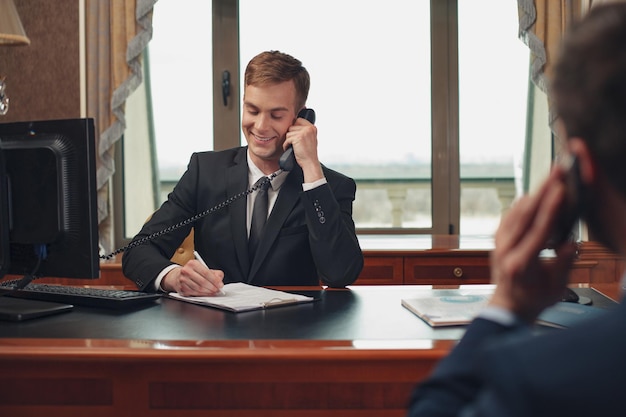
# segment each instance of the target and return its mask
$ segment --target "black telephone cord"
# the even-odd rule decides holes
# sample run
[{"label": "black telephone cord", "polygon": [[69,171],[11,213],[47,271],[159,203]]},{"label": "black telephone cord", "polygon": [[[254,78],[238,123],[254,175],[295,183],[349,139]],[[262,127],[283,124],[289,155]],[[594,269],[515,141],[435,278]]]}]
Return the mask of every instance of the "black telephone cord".
[{"label": "black telephone cord", "polygon": [[116,250],[106,255],[100,255],[100,259],[108,260],[125,251],[146,243],[175,230],[195,222],[200,219],[216,211],[226,207],[233,203],[233,202],[258,190],[263,185],[272,180],[281,173],[284,171],[280,169],[273,173],[262,182],[257,184],[250,188],[229,198],[213,207],[171,226],[137,240],[132,241],[127,245]]}]

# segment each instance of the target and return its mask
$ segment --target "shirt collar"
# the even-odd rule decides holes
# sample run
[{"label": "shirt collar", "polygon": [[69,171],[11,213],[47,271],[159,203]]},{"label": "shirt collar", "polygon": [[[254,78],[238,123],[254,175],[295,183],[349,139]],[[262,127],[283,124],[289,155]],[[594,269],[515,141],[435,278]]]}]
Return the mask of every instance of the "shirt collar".
[{"label": "shirt collar", "polygon": [[[249,147],[246,153],[248,166],[248,181],[250,187],[254,185],[261,177],[266,176],[253,162],[250,156],[250,152]],[[270,184],[273,191],[278,191],[285,181],[287,176],[288,172],[283,171],[273,179]]]}]

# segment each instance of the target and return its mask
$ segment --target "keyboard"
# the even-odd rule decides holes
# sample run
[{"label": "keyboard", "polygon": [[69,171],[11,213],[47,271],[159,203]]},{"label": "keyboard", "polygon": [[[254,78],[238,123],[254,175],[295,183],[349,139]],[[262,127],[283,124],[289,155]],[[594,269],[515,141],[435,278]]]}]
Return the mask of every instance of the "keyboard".
[{"label": "keyboard", "polygon": [[132,290],[105,289],[51,284],[44,284],[30,283],[24,289],[14,290],[13,287],[17,280],[0,283],[0,292],[7,296],[46,301],[93,307],[99,307],[115,309],[120,309],[139,306],[153,302],[160,298],[161,294],[143,292]]}]

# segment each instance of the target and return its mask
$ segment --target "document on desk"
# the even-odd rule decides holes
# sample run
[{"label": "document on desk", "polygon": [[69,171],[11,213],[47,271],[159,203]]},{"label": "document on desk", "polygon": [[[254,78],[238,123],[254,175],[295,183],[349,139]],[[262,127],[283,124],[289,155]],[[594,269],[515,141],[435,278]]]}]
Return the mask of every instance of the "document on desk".
[{"label": "document on desk", "polygon": [[303,303],[314,301],[314,298],[302,295],[250,285],[245,283],[233,283],[227,284],[223,287],[224,295],[209,296],[203,297],[194,297],[182,296],[177,293],[169,293],[168,296],[174,299],[195,304],[227,310],[233,312],[240,312],[257,310]]},{"label": "document on desk", "polygon": [[401,304],[432,327],[468,325],[487,304],[489,299],[493,293],[493,288],[488,287],[486,288],[459,289],[441,290],[432,290],[425,294],[415,294],[413,297],[402,299]]}]

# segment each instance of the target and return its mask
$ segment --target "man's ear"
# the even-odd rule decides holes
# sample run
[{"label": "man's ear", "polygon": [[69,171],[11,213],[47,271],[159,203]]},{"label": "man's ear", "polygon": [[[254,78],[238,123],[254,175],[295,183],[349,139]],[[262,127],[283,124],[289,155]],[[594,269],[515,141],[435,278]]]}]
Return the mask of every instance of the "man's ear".
[{"label": "man's ear", "polygon": [[598,168],[597,163],[591,154],[589,149],[585,141],[578,137],[568,138],[568,148],[570,153],[574,156],[578,158],[579,164],[581,181],[586,185],[592,184],[597,180],[598,172]]}]

